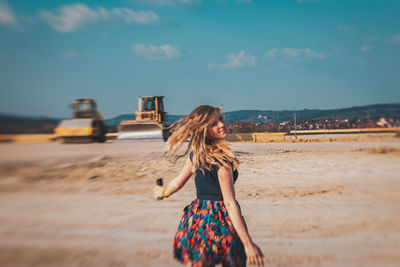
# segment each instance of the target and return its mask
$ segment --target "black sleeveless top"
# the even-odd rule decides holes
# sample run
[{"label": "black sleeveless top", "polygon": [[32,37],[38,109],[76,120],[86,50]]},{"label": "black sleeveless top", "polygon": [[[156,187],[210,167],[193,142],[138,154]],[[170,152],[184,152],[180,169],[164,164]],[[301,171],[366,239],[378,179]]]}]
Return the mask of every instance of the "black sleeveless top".
[{"label": "black sleeveless top", "polygon": [[[223,199],[218,178],[218,173],[219,167],[213,164],[210,171],[204,169],[204,175],[200,169],[197,169],[195,175],[195,181],[197,196],[197,198],[203,200],[222,201]],[[238,171],[234,169],[233,174],[234,184],[238,177]],[[190,159],[192,162],[193,153],[192,151],[190,154]]]}]

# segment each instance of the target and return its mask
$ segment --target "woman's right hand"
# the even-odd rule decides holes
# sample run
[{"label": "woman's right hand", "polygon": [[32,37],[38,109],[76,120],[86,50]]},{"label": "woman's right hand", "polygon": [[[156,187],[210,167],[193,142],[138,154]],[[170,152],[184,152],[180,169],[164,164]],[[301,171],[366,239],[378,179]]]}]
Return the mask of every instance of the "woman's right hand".
[{"label": "woman's right hand", "polygon": [[155,187],[154,185],[153,191],[154,197],[159,200],[163,199],[162,194],[163,186],[156,185]]},{"label": "woman's right hand", "polygon": [[256,264],[260,266],[264,266],[264,264],[263,260],[264,256],[260,249],[257,245],[252,242],[247,245],[244,246],[247,259],[248,260],[250,264]]}]

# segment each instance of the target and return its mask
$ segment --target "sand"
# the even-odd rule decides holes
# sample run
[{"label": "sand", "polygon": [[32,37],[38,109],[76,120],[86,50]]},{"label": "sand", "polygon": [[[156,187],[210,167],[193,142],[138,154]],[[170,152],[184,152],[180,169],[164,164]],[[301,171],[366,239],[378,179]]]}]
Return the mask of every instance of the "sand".
[{"label": "sand", "polygon": [[[0,266],[180,266],[172,257],[172,241],[184,207],[196,197],[192,180],[177,194],[163,201],[157,201],[152,198],[152,188],[157,177],[164,177],[166,181],[173,179],[183,165],[183,160],[173,165],[161,158],[163,143],[153,142],[130,143],[126,142],[108,142],[104,144],[78,144],[66,145],[55,143],[33,144],[0,144]],[[266,266],[400,266],[400,139],[378,141],[302,143],[233,143],[232,148],[240,158],[239,179],[235,186],[238,200],[252,237],[264,252]]]}]

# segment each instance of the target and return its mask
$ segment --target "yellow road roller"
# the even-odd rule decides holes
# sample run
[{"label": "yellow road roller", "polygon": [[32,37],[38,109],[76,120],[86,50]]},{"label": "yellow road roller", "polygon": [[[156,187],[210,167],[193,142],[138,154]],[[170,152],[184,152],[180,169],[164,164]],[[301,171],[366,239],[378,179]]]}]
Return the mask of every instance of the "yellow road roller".
[{"label": "yellow road roller", "polygon": [[103,119],[97,109],[96,101],[92,99],[75,99],[70,105],[70,107],[73,111],[73,118],[69,120],[65,120],[61,121],[55,129],[55,133],[58,139],[62,140],[65,143],[78,143],[101,142],[106,142],[106,127]]}]

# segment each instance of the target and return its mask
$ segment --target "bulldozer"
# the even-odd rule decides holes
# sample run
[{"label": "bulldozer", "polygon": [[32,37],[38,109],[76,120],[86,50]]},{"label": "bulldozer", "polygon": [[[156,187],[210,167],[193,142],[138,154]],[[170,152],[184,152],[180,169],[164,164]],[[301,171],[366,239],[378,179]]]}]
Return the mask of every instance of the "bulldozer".
[{"label": "bulldozer", "polygon": [[163,100],[164,96],[146,96],[138,98],[138,110],[135,112],[136,118],[135,120],[123,120],[118,126],[118,133],[117,140],[162,140],[166,141],[169,136],[169,132],[167,128],[167,114],[164,109]]},{"label": "bulldozer", "polygon": [[106,127],[104,121],[102,117],[97,109],[96,101],[92,99],[75,99],[70,105],[70,107],[73,111],[73,119],[67,120],[62,120],[59,124],[55,129],[56,138],[61,140],[65,143],[78,143],[101,142],[106,142]]}]

